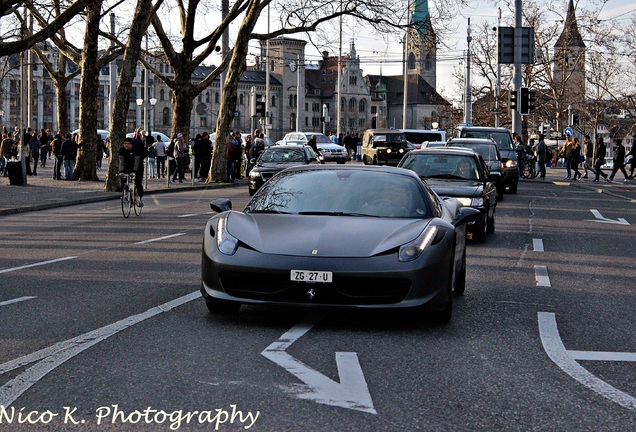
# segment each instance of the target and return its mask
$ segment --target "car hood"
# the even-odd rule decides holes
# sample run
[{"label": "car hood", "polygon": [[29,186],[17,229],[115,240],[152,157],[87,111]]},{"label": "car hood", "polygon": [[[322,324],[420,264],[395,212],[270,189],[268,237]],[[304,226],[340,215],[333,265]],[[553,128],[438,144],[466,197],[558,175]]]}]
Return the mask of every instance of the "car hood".
[{"label": "car hood", "polygon": [[486,161],[486,165],[487,164],[490,171],[493,172],[500,172],[501,170],[501,166],[500,161],[495,160],[493,161]]},{"label": "car hood", "polygon": [[416,238],[431,220],[429,219],[369,218],[341,216],[254,214],[233,211],[229,213],[227,226],[230,233],[248,246],[262,253],[294,256],[313,257],[370,257],[396,248]]},{"label": "car hood", "polygon": [[426,183],[440,196],[445,197],[471,197],[480,196],[484,187],[481,183],[474,181],[448,180],[430,179],[425,179]]}]

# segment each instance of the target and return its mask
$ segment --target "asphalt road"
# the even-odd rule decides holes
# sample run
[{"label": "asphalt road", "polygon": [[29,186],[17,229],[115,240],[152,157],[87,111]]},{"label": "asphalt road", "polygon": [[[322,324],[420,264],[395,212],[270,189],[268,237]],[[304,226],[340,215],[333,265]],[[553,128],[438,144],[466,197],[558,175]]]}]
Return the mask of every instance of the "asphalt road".
[{"label": "asphalt road", "polygon": [[[636,213],[634,202],[570,184],[522,182],[516,195],[507,194],[497,209],[496,231],[485,244],[469,244],[466,294],[455,302],[453,321],[448,325],[433,324],[413,313],[244,307],[237,316],[211,317],[199,295],[201,237],[210,210],[208,201],[221,195],[232,198],[239,209],[248,201],[247,187],[148,196],[141,218],[123,219],[117,200],[1,217],[0,317],[0,430],[55,431],[253,430],[258,431],[491,431],[495,430],[580,431],[633,431],[636,418],[636,311],[634,256]],[[276,356],[275,343],[285,344],[283,360]]]}]

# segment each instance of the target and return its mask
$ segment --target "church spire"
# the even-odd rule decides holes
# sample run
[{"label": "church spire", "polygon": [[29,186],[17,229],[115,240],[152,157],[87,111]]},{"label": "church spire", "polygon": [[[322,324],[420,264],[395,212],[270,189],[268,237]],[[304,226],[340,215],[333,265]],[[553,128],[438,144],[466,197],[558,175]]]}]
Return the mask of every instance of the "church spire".
[{"label": "church spire", "polygon": [[563,47],[567,46],[580,47],[584,47],[586,46],[579,31],[575,14],[575,9],[573,0],[569,0],[568,10],[563,31],[554,46]]}]

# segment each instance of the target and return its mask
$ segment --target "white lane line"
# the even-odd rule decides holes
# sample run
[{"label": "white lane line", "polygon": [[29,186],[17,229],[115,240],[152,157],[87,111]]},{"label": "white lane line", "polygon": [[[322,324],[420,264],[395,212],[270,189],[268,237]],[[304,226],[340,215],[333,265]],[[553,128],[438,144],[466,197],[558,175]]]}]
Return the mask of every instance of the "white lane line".
[{"label": "white lane line", "polygon": [[180,215],[176,217],[178,218],[184,218],[197,216],[199,214],[183,214],[185,215]]},{"label": "white lane line", "polygon": [[16,271],[34,267],[51,264],[59,262],[74,259],[78,257],[76,256],[69,256],[71,257],[67,257],[51,260],[45,261],[31,264],[12,268],[4,269],[0,270],[0,274]]},{"label": "white lane line", "polygon": [[636,362],[636,353],[622,352],[612,352],[590,351],[584,351],[568,350],[568,354],[575,360],[592,361],[615,361]]},{"label": "white lane line", "polygon": [[41,350],[10,361],[0,365],[0,375],[34,362],[38,362],[13,378],[0,388],[0,406],[8,407],[20,396],[50,372],[76,355],[117,333],[156,315],[166,312],[202,296],[198,290],[189,294],[148,310],[142,313],[128,317],[111,324]]},{"label": "white lane line", "polygon": [[533,250],[536,252],[544,252],[544,247],[542,239],[533,239]]},{"label": "white lane line", "polygon": [[636,398],[633,397],[617,389],[605,382],[599,379],[577,363],[565,348],[559,334],[557,327],[554,313],[543,312],[539,312],[538,317],[539,331],[542,344],[549,358],[561,369],[577,381],[595,392],[624,407],[632,410],[636,410]]},{"label": "white lane line", "polygon": [[548,273],[547,266],[534,265],[535,274],[536,286],[551,287],[550,279]]},{"label": "white lane line", "polygon": [[134,244],[145,244],[164,240],[184,235],[187,234],[184,232],[174,234],[170,235],[152,239],[137,242]]},{"label": "white lane line", "polygon": [[28,300],[38,298],[34,296],[25,296],[23,297],[22,297],[6,301],[2,302],[0,302],[0,306],[4,306]]}]

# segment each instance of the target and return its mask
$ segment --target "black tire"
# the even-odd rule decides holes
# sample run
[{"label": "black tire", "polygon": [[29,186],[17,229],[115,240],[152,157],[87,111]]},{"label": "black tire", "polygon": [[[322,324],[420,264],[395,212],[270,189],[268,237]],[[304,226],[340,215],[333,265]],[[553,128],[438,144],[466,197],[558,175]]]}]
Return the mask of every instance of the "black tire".
[{"label": "black tire", "polygon": [[453,264],[454,260],[454,254],[452,254],[451,261],[451,268],[449,276],[448,285],[448,301],[443,310],[434,312],[433,311],[430,315],[431,320],[438,323],[446,324],[450,322],[452,318],[453,301],[453,297],[454,273],[455,269]]},{"label": "black tire", "polygon": [[256,193],[256,190],[249,188],[248,187],[249,195],[252,196]]},{"label": "black tire", "polygon": [[205,299],[206,305],[210,313],[219,315],[234,314],[238,312],[240,308],[241,304],[224,300],[217,299],[210,297]]},{"label": "black tire", "polygon": [[517,192],[518,183],[516,181],[515,183],[511,183],[509,186],[509,189],[510,193],[514,194],[518,193]]},{"label": "black tire", "polygon": [[138,205],[137,203],[138,197],[136,189],[136,187],[134,187],[132,197],[133,195],[133,200],[132,200],[134,211],[136,215],[136,216],[140,216],[142,211],[142,209],[143,207]]},{"label": "black tire", "polygon": [[346,160],[341,160],[343,161],[337,161],[337,164],[345,164],[346,162]]},{"label": "black tire", "polygon": [[505,186],[503,185],[499,186],[497,186],[497,201],[499,202],[504,200],[504,196]]},{"label": "black tire", "polygon": [[493,215],[492,217],[488,219],[487,223],[486,232],[489,234],[493,234],[495,231],[495,211],[493,211]]},{"label": "black tire", "polygon": [[465,291],[466,285],[466,246],[464,248],[461,267],[459,272],[456,277],[453,291],[453,295],[458,296],[463,295]]},{"label": "black tire", "polygon": [[484,214],[480,221],[476,224],[473,233],[473,239],[477,242],[482,243],[486,241],[487,225],[487,214]]},{"label": "black tire", "polygon": [[122,191],[121,200],[121,206],[122,212],[124,217],[127,218],[129,217],[131,210],[132,203],[131,202],[132,197],[129,189],[124,188]]},{"label": "black tire", "polygon": [[364,166],[365,165],[369,165],[368,158],[367,160],[367,155],[363,155],[362,158]]}]

